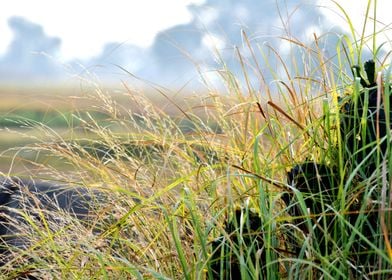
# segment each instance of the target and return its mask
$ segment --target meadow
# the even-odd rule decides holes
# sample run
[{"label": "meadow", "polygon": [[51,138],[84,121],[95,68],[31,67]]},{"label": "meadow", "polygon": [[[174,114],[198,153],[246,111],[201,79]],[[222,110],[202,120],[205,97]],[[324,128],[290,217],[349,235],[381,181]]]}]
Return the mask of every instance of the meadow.
[{"label": "meadow", "polygon": [[[22,234],[29,238],[31,246],[24,248],[10,247],[6,262],[0,269],[0,274],[5,280],[32,276],[42,279],[228,279],[236,268],[240,279],[390,279],[392,274],[392,197],[391,190],[390,129],[386,129],[383,140],[379,137],[371,143],[361,144],[366,138],[366,114],[360,116],[357,134],[341,129],[346,100],[358,108],[358,97],[372,90],[361,84],[361,76],[368,80],[370,75],[362,69],[364,53],[369,49],[377,70],[383,73],[383,81],[375,83],[387,97],[390,92],[390,75],[389,54],[367,46],[375,46],[376,32],[370,36],[354,31],[350,36],[340,36],[331,58],[321,50],[319,36],[309,46],[286,37],[281,39],[292,44],[293,53],[302,53],[289,62],[281,59],[278,53],[269,51],[281,64],[285,76],[278,76],[276,69],[267,69],[274,78],[274,82],[267,82],[255,56],[244,56],[238,51],[238,60],[244,69],[242,77],[235,77],[228,69],[220,70],[225,87],[218,90],[206,84],[205,90],[194,93],[177,92],[151,84],[148,90],[140,90],[124,83],[115,89],[94,84],[80,88],[42,88],[35,91],[0,88],[2,98],[0,126],[1,170],[3,174],[60,183],[69,186],[81,186],[104,194],[106,199],[94,205],[94,215],[86,224],[64,211],[55,212],[56,219],[47,218],[38,207],[35,214],[23,213],[26,223],[20,225]],[[330,172],[327,179],[333,194],[319,190],[316,194],[301,190],[289,182],[288,173],[294,166],[308,161],[323,164]],[[390,104],[385,100],[386,127],[389,127]],[[250,54],[263,49],[253,47],[243,35]],[[309,202],[319,203],[322,210],[317,212],[309,207]],[[320,180],[305,177],[305,184],[311,182],[320,188]],[[374,160],[375,169],[369,176],[368,163]],[[250,71],[257,74],[257,83],[250,82]],[[386,155],[381,152],[381,142],[386,144]],[[354,161],[365,152],[366,156],[360,162]],[[357,64],[360,74],[350,71]],[[347,148],[347,138],[355,144]],[[291,68],[288,64],[305,66]]]}]

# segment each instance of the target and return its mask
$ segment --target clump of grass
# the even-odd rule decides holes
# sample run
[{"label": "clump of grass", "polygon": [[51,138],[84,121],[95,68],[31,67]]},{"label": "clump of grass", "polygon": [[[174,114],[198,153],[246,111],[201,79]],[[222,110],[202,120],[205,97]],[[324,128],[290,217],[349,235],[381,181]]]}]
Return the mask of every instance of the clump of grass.
[{"label": "clump of grass", "polygon": [[[10,248],[12,255],[0,271],[11,278],[25,274],[62,278],[146,279],[229,279],[227,264],[235,263],[241,279],[313,279],[322,277],[334,279],[387,277],[391,275],[390,222],[390,160],[375,151],[378,170],[368,178],[362,178],[365,171],[348,159],[345,141],[340,129],[342,104],[338,100],[339,91],[346,90],[351,99],[362,91],[357,80],[351,78],[350,67],[354,61],[361,61],[365,40],[345,37],[339,42],[337,60],[325,56],[319,46],[324,37],[315,37],[314,43],[308,46],[291,38],[283,38],[292,44],[293,52],[301,52],[303,60],[291,63],[308,67],[290,69],[277,52],[273,52],[287,77],[276,77],[273,88],[263,82],[260,92],[253,90],[248,78],[243,88],[228,68],[221,71],[227,86],[227,94],[217,94],[211,90],[179,104],[173,94],[167,89],[152,85],[155,94],[164,97],[165,104],[157,102],[124,84],[123,94],[129,100],[119,104],[107,93],[97,87],[91,98],[102,101],[96,110],[107,116],[103,124],[88,114],[75,115],[78,126],[69,128],[79,132],[66,139],[44,124],[33,124],[43,132],[38,142],[23,148],[45,154],[73,168],[61,172],[49,164],[35,162],[41,178],[101,191],[107,197],[87,226],[63,213],[54,213],[68,222],[47,224],[45,219],[37,222],[25,216],[28,223],[20,230],[27,235],[32,245],[25,249]],[[305,160],[327,165],[335,193],[308,193],[287,183],[287,170]],[[263,79],[263,73],[253,55],[248,62],[238,49],[237,54],[246,78],[251,68]],[[379,221],[376,227],[368,227],[374,239],[364,234],[363,229],[369,223],[368,216],[375,212]],[[322,212],[310,215],[307,202],[317,200],[321,205]],[[296,205],[286,205],[282,199],[285,193],[292,195]],[[251,54],[256,51],[244,33],[245,42]],[[383,90],[389,95],[389,67]],[[268,54],[261,47],[256,49],[268,60]],[[384,110],[388,116],[390,105],[386,101]],[[357,207],[355,213],[348,213],[354,203]],[[386,133],[388,152],[391,135]],[[360,247],[363,243],[367,247],[363,254]],[[292,208],[299,209],[293,216]]]}]

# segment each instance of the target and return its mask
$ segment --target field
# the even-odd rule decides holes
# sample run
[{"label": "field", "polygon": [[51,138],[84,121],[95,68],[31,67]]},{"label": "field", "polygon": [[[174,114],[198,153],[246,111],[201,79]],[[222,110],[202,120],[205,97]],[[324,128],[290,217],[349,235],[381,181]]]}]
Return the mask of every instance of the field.
[{"label": "field", "polygon": [[[275,53],[286,75],[274,77],[274,82],[265,82],[257,61],[238,53],[238,59],[243,68],[243,77],[234,77],[228,68],[222,78],[226,87],[218,90],[206,86],[205,90],[187,93],[173,91],[155,86],[147,90],[133,89],[131,85],[121,84],[116,88],[105,88],[95,84],[85,87],[1,88],[0,121],[0,171],[5,175],[59,183],[69,187],[80,186],[105,197],[91,200],[94,211],[90,221],[80,221],[65,211],[48,211],[37,206],[21,212],[25,222],[15,221],[22,236],[28,238],[29,246],[9,246],[0,274],[5,279],[31,276],[46,279],[392,279],[392,229],[391,152],[390,78],[391,66],[387,63],[390,53],[383,53],[377,48],[369,54],[375,63],[373,74],[369,62],[363,66],[365,49],[374,44],[376,36],[360,37],[354,32],[340,40],[331,58],[319,48],[318,38],[308,47],[287,37],[282,39],[292,44],[293,51],[303,55],[292,57],[291,65],[303,65],[307,67],[292,68]],[[259,76],[254,86],[248,78],[248,72],[255,69]],[[244,35],[250,53],[255,51]],[[382,92],[383,100],[373,97]],[[275,75],[275,69],[266,69]]]},{"label": "field", "polygon": [[[0,95],[2,99],[0,106],[0,146],[1,152],[0,171],[6,174],[11,171],[15,174],[20,171],[25,176],[33,169],[35,164],[45,162],[48,158],[38,154],[31,149],[25,149],[39,143],[55,139],[55,141],[70,141],[77,140],[89,142],[95,138],[94,133],[85,129],[84,122],[88,119],[96,121],[101,125],[110,125],[112,112],[106,111],[101,105],[109,100],[101,100],[109,97],[110,102],[122,105],[116,107],[117,114],[128,114],[137,115],[140,111],[136,102],[127,96],[135,93],[129,93],[124,87],[122,91],[111,88],[105,89],[106,93],[97,88],[63,87],[54,86],[32,87],[13,85],[0,86]],[[159,93],[147,94],[154,106],[160,105],[162,109],[174,119],[178,117],[178,113],[172,104]],[[190,96],[176,100],[176,106],[181,106]],[[60,163],[55,167],[61,169],[67,168],[67,164]],[[128,132],[121,128],[119,134]],[[187,129],[183,121],[184,130]],[[50,160],[54,165],[56,161]],[[12,170],[8,169],[12,164]]]}]

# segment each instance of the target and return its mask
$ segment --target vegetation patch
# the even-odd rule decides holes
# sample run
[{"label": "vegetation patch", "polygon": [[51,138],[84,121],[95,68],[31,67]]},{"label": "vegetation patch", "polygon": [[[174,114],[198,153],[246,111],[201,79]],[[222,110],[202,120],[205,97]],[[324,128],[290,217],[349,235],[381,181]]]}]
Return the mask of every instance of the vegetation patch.
[{"label": "vegetation patch", "polygon": [[[268,47],[252,45],[244,34],[248,55],[236,52],[244,72],[245,82],[244,86],[223,63],[220,72],[226,87],[224,94],[216,94],[212,86],[206,84],[206,93],[193,99],[192,104],[177,103],[172,99],[170,90],[152,85],[159,98],[154,100],[125,86],[121,103],[116,102],[111,95],[98,88],[88,97],[100,104],[97,117],[90,113],[73,113],[71,118],[76,118],[65,137],[44,122],[31,122],[39,134],[33,136],[17,131],[36,140],[19,148],[16,153],[33,153],[28,172],[14,173],[12,168],[22,157],[12,156],[12,164],[3,176],[18,175],[25,180],[40,180],[67,187],[79,187],[92,192],[105,194],[103,203],[94,204],[94,214],[87,224],[62,208],[36,207],[34,196],[20,207],[0,206],[24,218],[18,229],[27,245],[7,244],[2,248],[8,252],[0,271],[5,278],[30,277],[56,279],[360,279],[388,279],[392,276],[391,153],[390,66],[386,62],[389,54],[367,45],[375,46],[377,32],[368,37],[363,34],[358,39],[354,30],[350,36],[338,36],[335,56],[330,57],[320,48],[323,39],[316,36],[312,44],[306,45],[289,38],[281,38],[285,43],[289,42],[292,53],[302,54],[286,61]],[[280,69],[259,69],[260,62],[251,54],[257,51],[267,61],[271,54],[281,63]],[[48,160],[37,160],[42,155],[70,168],[60,169]],[[263,71],[269,71],[274,79],[273,83],[265,83]],[[260,76],[253,85],[249,78],[250,70]],[[169,110],[162,110],[162,99],[173,105]],[[371,59],[362,67],[367,48]],[[288,65],[304,65],[296,68]]]}]

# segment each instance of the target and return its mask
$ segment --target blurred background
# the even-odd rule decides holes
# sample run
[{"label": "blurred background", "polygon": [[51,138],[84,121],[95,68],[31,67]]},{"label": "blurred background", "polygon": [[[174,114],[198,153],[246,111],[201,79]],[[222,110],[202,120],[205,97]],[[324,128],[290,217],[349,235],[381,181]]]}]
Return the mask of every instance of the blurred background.
[{"label": "blurred background", "polygon": [[[118,84],[122,79],[134,83],[143,80],[174,88],[189,84],[192,89],[199,84],[202,79],[219,80],[217,73],[225,66],[235,73],[241,71],[236,52],[237,47],[245,57],[251,55],[247,50],[244,33],[250,43],[276,50],[281,56],[292,55],[289,41],[284,42],[278,37],[282,37],[305,43],[314,41],[315,35],[323,38],[325,52],[333,56],[339,36],[350,29],[339,7],[345,8],[355,28],[361,32],[367,1],[347,0],[343,1],[269,0],[207,0],[129,1],[123,0],[101,1],[84,0],[84,1],[15,0],[2,5],[0,12],[0,84],[18,86],[69,85],[77,83],[84,79],[93,79],[105,84]],[[377,2],[382,9],[377,10],[377,17],[381,24],[389,21],[392,4],[387,0],[382,0]],[[260,57],[261,68],[267,67],[263,63]]]},{"label": "blurred background", "polygon": [[[41,152],[37,152],[33,143],[43,143],[84,138],[92,138],[80,127],[88,119],[104,125],[113,102],[103,94],[108,94],[125,109],[137,111],[138,102],[130,102],[128,97],[136,92],[146,92],[161,109],[170,114],[183,113],[178,108],[192,107],[192,101],[185,100],[192,95],[207,95],[213,92],[225,93],[232,77],[247,89],[242,92],[255,91],[262,99],[266,92],[264,85],[273,88],[274,81],[289,79],[286,71],[293,69],[304,77],[313,74],[302,65],[313,65],[319,69],[318,59],[303,64],[297,62],[308,58],[303,47],[308,44],[317,49],[328,59],[336,59],[336,49],[345,34],[349,34],[352,26],[360,36],[373,33],[372,24],[366,24],[370,29],[362,30],[365,20],[367,0],[322,1],[306,0],[171,0],[161,1],[153,0],[135,1],[119,0],[103,1],[83,0],[54,1],[44,0],[13,0],[1,6],[0,17],[0,171],[6,173],[37,168],[37,162],[48,162]],[[391,32],[387,31],[392,3],[387,0],[379,0],[377,15],[379,30],[377,45],[387,42]],[[382,46],[382,52],[386,53],[390,48],[389,43]],[[363,54],[371,56],[370,46]],[[57,164],[56,168],[65,168],[61,161]],[[156,88],[165,88],[165,95]]]}]

